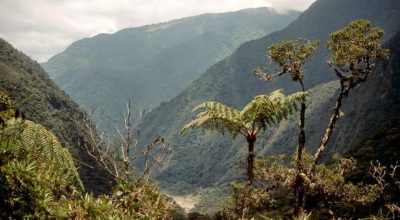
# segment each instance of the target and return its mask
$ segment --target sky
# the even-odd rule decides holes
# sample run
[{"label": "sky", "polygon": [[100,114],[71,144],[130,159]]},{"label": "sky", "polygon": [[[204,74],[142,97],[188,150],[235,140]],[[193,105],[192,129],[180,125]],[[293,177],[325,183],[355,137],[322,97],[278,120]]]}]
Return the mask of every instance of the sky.
[{"label": "sky", "polygon": [[140,26],[167,21],[174,19],[207,13],[218,13],[258,7],[273,7],[278,11],[284,13],[289,10],[297,10],[304,11],[316,0],[0,0],[0,37],[5,39],[15,47],[39,62],[44,62],[54,55],[63,51],[74,41],[87,37],[91,37],[101,33],[113,33],[124,28]]}]

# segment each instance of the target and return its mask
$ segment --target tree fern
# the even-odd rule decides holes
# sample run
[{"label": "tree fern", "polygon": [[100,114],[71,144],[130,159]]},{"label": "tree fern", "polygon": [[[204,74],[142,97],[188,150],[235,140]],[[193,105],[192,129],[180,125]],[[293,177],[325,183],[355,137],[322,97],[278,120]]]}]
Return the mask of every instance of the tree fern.
[{"label": "tree fern", "polygon": [[257,96],[240,111],[220,103],[216,102],[203,102],[192,110],[195,111],[202,109],[206,109],[198,114],[196,118],[182,128],[181,133],[191,128],[199,127],[204,129],[216,131],[223,133],[227,131],[232,134],[234,139],[239,133],[244,136],[248,143],[247,173],[249,183],[251,184],[253,180],[254,144],[256,140],[256,137],[260,130],[265,130],[267,125],[271,125],[285,119],[297,109],[297,103],[305,100],[307,96],[307,92],[299,92],[286,97],[283,93],[283,90],[277,90],[271,93]]},{"label": "tree fern", "polygon": [[186,125],[182,128],[181,133],[189,129],[194,127],[198,127],[209,130],[215,130],[223,133],[227,131],[235,137],[238,133],[246,131],[246,126],[241,122],[240,112],[237,110],[220,103],[216,102],[204,102],[199,105],[192,110],[196,111],[203,108],[207,108],[207,110],[199,113],[195,119]]},{"label": "tree fern", "polygon": [[49,178],[49,184],[52,184],[61,190],[69,189],[73,187],[78,190],[83,190],[83,186],[80,179],[72,157],[68,150],[62,147],[55,136],[55,135],[48,131],[42,126],[29,121],[22,121],[19,119],[12,119],[7,122],[5,127],[1,133],[1,141],[6,143],[8,148],[14,152],[16,156],[29,162],[34,160],[36,164],[36,173],[40,176],[45,176]]}]

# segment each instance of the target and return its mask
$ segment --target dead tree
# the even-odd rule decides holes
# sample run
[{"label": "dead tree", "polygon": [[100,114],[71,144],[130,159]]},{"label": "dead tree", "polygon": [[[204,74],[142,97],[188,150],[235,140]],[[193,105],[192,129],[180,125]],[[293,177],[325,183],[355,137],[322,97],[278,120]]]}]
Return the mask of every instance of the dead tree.
[{"label": "dead tree", "polygon": [[128,101],[121,126],[117,124],[112,131],[99,131],[99,122],[93,123],[92,119],[94,112],[92,111],[89,117],[85,117],[83,121],[89,132],[88,136],[89,144],[84,145],[89,155],[94,158],[96,162],[116,180],[129,185],[137,183],[148,178],[153,167],[157,165],[161,165],[172,157],[173,151],[171,147],[165,143],[163,138],[158,137],[149,144],[139,149],[140,132],[139,128],[134,128],[133,125],[138,123],[143,114],[141,112],[135,121],[132,118],[132,114],[130,101]]}]

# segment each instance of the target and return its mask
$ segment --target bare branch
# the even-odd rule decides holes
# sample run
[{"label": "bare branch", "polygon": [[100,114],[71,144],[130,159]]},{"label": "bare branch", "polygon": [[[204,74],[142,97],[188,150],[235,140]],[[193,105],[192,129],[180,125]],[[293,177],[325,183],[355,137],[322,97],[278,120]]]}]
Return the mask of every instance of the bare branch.
[{"label": "bare branch", "polygon": [[283,74],[287,73],[286,69],[284,69],[278,73],[272,74],[264,71],[260,68],[255,68],[254,70],[253,68],[253,73],[258,79],[266,81],[276,78],[283,75]]},{"label": "bare branch", "polygon": [[[127,184],[136,183],[144,179],[149,177],[152,168],[156,165],[162,164],[167,158],[172,156],[172,148],[164,143],[164,139],[159,137],[154,140],[151,144],[146,146],[141,153],[138,147],[140,136],[140,129],[135,130],[136,135],[132,135],[132,128],[133,124],[130,101],[127,102],[125,115],[122,121],[122,131],[118,125],[114,125],[114,132],[107,132],[101,131],[99,136],[95,135],[98,128],[98,122],[94,126],[92,123],[91,117],[93,117],[94,111],[90,111],[89,117],[83,118],[83,121],[89,132],[88,133],[89,144],[84,145],[88,153],[98,164],[101,167],[117,180]],[[134,162],[139,161],[144,157],[144,164],[142,165]],[[141,118],[136,118],[133,122],[139,122]],[[139,115],[143,115],[142,111]],[[138,165],[138,167],[134,167],[134,165]]]},{"label": "bare branch", "polygon": [[375,165],[371,160],[371,164],[369,172],[373,178],[377,181],[379,185],[384,186],[388,185],[387,184],[384,178],[387,172],[387,168],[386,167],[381,165],[379,161],[375,161]]},{"label": "bare branch", "polygon": [[398,161],[396,161],[396,164],[392,165],[390,165],[390,167],[392,170],[389,174],[391,178],[395,181],[395,183],[400,189],[400,181],[396,176],[397,169],[398,167],[399,169],[400,165],[398,165]]},{"label": "bare branch", "polygon": [[339,78],[340,79],[344,78],[345,77],[343,73],[335,66],[330,62],[327,62],[328,66],[334,70],[336,74]]}]

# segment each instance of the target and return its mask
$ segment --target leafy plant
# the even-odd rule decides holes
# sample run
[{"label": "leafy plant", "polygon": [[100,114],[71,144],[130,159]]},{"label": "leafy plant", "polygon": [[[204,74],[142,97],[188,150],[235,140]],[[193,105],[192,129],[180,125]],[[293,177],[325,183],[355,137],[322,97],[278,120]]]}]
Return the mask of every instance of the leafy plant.
[{"label": "leafy plant", "polygon": [[182,128],[181,133],[191,128],[198,127],[210,130],[214,130],[223,133],[227,131],[232,134],[233,138],[240,134],[245,137],[248,144],[247,171],[247,178],[249,186],[253,183],[254,175],[254,160],[255,156],[254,151],[254,145],[258,134],[261,130],[265,130],[269,126],[278,122],[292,114],[297,108],[297,103],[305,99],[308,93],[302,92],[296,93],[285,97],[282,90],[277,90],[269,94],[257,96],[240,111],[217,102],[205,102],[192,109],[195,111],[206,108],[206,110],[199,113],[195,119]]},{"label": "leafy plant", "polygon": [[165,194],[161,193],[155,184],[150,182],[143,182],[139,184],[129,185],[121,182],[116,187],[114,192],[110,195],[102,195],[96,198],[91,194],[87,194],[76,199],[64,199],[62,209],[58,212],[63,216],[68,218],[87,219],[172,219],[176,211],[176,208],[170,199]]},{"label": "leafy plant", "polygon": [[221,215],[226,219],[245,219],[254,214],[258,210],[275,207],[277,205],[275,200],[270,198],[270,196],[268,192],[262,189],[253,189],[247,186],[242,185],[234,182],[231,186],[232,190],[232,194],[230,198],[225,202],[221,211]]},{"label": "leafy plant", "polygon": [[[353,183],[346,180],[346,176],[356,168],[356,161],[352,158],[345,158],[335,157],[335,163],[328,165],[321,164],[316,167],[315,177],[311,178],[306,174],[310,172],[311,165],[313,162],[313,156],[305,152],[303,160],[305,166],[302,175],[304,182],[305,209],[309,213],[313,212],[313,216],[326,215],[333,217],[349,217],[355,215],[353,207],[367,207],[373,205],[376,200],[379,199],[383,188],[380,183],[371,184]],[[283,208],[282,206],[288,205],[287,194],[279,194],[279,192],[288,192],[293,188],[297,174],[294,168],[296,161],[296,154],[292,161],[293,166],[286,165],[283,159],[283,155],[278,155],[257,159],[256,168],[256,176],[264,191],[269,193],[278,205],[279,209]],[[269,207],[265,209],[270,212],[277,208]],[[278,214],[284,216],[285,212],[281,212]],[[303,214],[300,213],[294,216],[300,216]]]},{"label": "leafy plant", "polygon": [[6,125],[1,133],[1,140],[7,142],[7,149],[13,151],[17,160],[24,160],[28,162],[37,162],[36,167],[39,172],[37,173],[40,178],[41,171],[45,175],[51,175],[53,180],[48,183],[54,185],[53,191],[62,194],[63,191],[67,192],[71,192],[75,190],[84,191],[83,186],[71,155],[66,148],[62,147],[55,136],[40,125],[27,120],[16,119],[12,119],[6,122]]},{"label": "leafy plant", "polygon": [[83,187],[71,156],[67,149],[61,147],[54,135],[41,126],[29,121],[24,121],[20,119],[11,119],[7,121],[5,126],[0,130],[0,191],[2,192],[0,198],[0,218],[44,218],[48,216],[52,216],[57,211],[58,200],[62,197],[71,198],[79,195],[83,191]]},{"label": "leafy plant", "polygon": [[4,125],[4,123],[12,117],[14,116],[14,109],[12,103],[12,101],[7,92],[3,91],[0,91],[0,125]]}]

